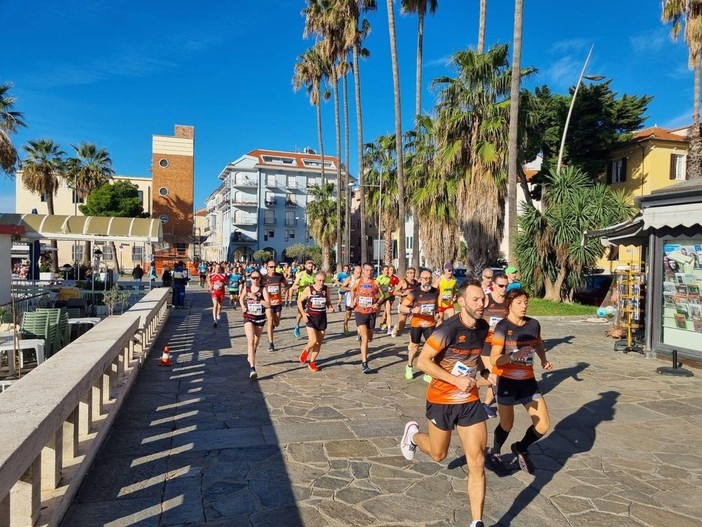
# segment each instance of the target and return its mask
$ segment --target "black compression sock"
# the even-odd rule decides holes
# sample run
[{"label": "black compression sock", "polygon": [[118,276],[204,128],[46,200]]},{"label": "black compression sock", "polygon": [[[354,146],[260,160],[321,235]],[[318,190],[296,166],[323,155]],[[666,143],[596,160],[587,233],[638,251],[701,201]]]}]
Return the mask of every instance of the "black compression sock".
[{"label": "black compression sock", "polygon": [[507,439],[509,432],[503,429],[499,423],[494,432],[494,436],[493,449],[500,453],[502,445],[503,445]]},{"label": "black compression sock", "polygon": [[532,424],[526,432],[522,440],[517,443],[517,449],[522,452],[526,451],[531,445],[540,439],[543,435],[536,431],[535,426]]}]

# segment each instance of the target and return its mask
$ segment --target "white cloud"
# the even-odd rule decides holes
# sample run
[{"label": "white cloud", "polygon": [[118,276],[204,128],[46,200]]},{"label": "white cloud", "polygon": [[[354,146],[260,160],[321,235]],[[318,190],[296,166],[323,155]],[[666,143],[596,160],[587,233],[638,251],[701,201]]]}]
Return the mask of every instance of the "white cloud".
[{"label": "white cloud", "polygon": [[444,67],[448,65],[451,59],[452,55],[448,55],[435,59],[424,61],[423,64],[426,67],[438,67],[436,66]]},{"label": "white cloud", "polygon": [[639,33],[629,37],[629,42],[632,49],[635,54],[658,54],[666,45],[670,43],[669,30],[664,27]]}]

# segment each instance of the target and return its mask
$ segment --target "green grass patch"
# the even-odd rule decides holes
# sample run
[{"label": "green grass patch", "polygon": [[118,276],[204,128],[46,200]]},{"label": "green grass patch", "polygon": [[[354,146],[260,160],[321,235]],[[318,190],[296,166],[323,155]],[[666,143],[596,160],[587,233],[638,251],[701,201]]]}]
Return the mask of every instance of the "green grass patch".
[{"label": "green grass patch", "polygon": [[565,303],[558,303],[533,297],[529,299],[527,315],[535,317],[542,316],[568,316],[587,315],[596,316],[597,307],[593,306],[583,305],[575,303],[571,304]]}]

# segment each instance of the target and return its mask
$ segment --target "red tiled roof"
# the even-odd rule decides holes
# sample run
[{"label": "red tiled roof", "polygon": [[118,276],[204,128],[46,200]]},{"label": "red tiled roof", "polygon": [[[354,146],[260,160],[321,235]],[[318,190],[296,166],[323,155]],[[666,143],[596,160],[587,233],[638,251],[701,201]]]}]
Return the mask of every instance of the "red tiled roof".
[{"label": "red tiled roof", "polygon": [[682,142],[688,142],[687,136],[675,134],[666,129],[658,127],[651,127],[635,132],[632,138],[633,141],[643,141],[649,139],[659,139]]},{"label": "red tiled roof", "polygon": [[[273,166],[281,167],[280,163],[271,163],[264,160],[264,156],[268,156],[290,158],[294,159],[294,165],[282,165],[285,166],[294,166],[297,168],[313,168],[307,166],[303,163],[303,159],[308,160],[321,161],[321,156],[318,154],[313,154],[301,152],[293,152],[261,149],[257,149],[248,153],[247,155],[257,158],[260,165]],[[324,158],[325,162],[330,162],[336,164],[338,162],[336,156],[325,155]]]}]

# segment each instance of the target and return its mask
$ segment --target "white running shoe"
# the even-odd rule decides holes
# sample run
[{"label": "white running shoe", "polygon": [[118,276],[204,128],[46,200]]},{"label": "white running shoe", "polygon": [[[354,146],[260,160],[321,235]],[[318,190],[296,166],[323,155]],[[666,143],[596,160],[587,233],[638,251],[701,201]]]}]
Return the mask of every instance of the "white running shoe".
[{"label": "white running shoe", "polygon": [[418,425],[416,421],[411,421],[406,424],[400,446],[401,451],[403,456],[408,460],[413,460],[414,456],[415,456],[416,446],[412,441],[413,437],[418,431]]}]

